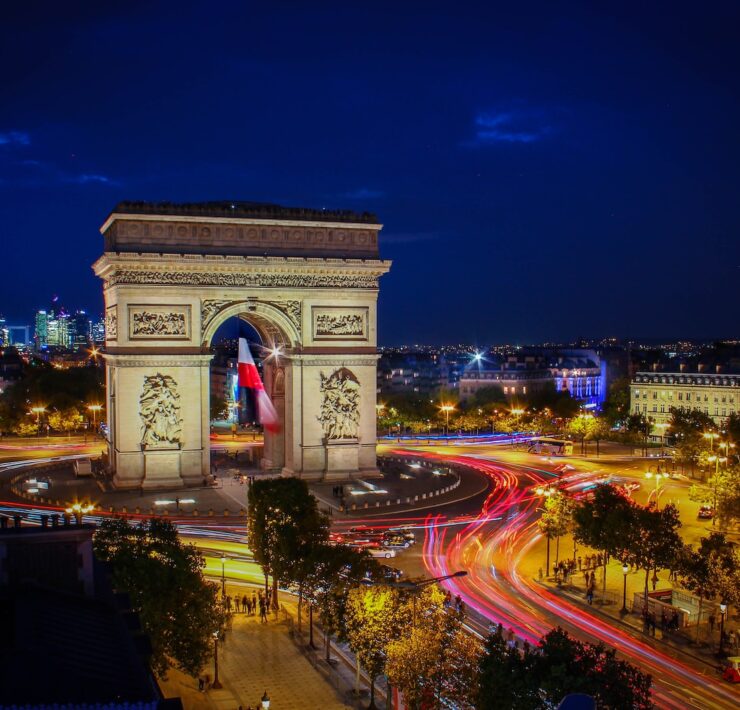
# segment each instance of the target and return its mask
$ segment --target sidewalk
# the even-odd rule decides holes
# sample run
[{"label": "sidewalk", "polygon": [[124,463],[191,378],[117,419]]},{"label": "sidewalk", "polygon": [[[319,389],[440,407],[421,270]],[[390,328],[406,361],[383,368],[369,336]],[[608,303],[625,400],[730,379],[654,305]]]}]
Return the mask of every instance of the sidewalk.
[{"label": "sidewalk", "polygon": [[[627,572],[626,577],[626,606],[630,613],[622,613],[625,577],[620,563],[614,559],[607,565],[606,590],[604,594],[603,566],[590,569],[596,576],[593,604],[589,605],[586,598],[585,567],[585,557],[594,554],[589,549],[579,548],[576,557],[581,557],[583,569],[568,577],[567,582],[558,585],[552,575],[552,566],[555,561],[555,542],[551,542],[550,575],[539,576],[544,569],[546,543],[543,538],[532,549],[529,561],[523,571],[536,579],[551,592],[561,595],[589,612],[607,619],[612,625],[629,627],[633,632],[657,647],[662,646],[680,653],[688,659],[715,668],[719,662],[715,654],[719,644],[719,624],[716,623],[712,632],[706,620],[700,625],[700,643],[696,644],[696,626],[692,624],[677,631],[661,630],[659,618],[654,634],[647,633],[643,626],[642,616],[631,611],[635,593],[644,594],[645,570]],[[560,541],[560,560],[573,559],[573,549],[571,537],[565,536]],[[675,587],[669,580],[669,571],[663,570],[658,575],[656,590],[670,590]],[[725,625],[725,631],[736,628],[739,620],[735,617],[729,617]],[[702,620],[709,618],[713,604],[705,602],[702,613]],[[652,573],[648,591],[653,592]]]},{"label": "sidewalk", "polygon": [[[181,697],[185,710],[236,710],[239,706],[257,708],[265,690],[275,710],[307,709],[346,710],[356,707],[342,690],[343,684],[329,680],[311,661],[290,637],[290,621],[276,621],[272,613],[268,624],[260,624],[259,617],[238,613],[232,617],[231,628],[226,634],[225,642],[219,642],[219,677],[223,689],[198,692],[198,680],[171,670],[166,681],[159,681],[164,697]],[[247,587],[227,587],[227,593],[235,596],[245,594]],[[203,671],[213,679],[213,662]],[[317,644],[321,641],[317,632]]]}]

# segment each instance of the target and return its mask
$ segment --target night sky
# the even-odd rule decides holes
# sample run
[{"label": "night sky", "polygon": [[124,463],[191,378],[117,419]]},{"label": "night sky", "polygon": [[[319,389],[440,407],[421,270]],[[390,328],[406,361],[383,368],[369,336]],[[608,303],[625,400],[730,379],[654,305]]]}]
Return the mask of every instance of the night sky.
[{"label": "night sky", "polygon": [[102,310],[101,286],[89,268],[103,247],[98,228],[118,200],[185,201],[236,199],[376,212],[384,226],[380,251],[395,264],[380,286],[380,343],[529,342],[603,336],[660,337],[737,337],[740,264],[740,3],[599,3],[395,2],[33,2],[4,3],[0,32],[0,311],[13,323],[25,323],[57,293],[66,306]]}]

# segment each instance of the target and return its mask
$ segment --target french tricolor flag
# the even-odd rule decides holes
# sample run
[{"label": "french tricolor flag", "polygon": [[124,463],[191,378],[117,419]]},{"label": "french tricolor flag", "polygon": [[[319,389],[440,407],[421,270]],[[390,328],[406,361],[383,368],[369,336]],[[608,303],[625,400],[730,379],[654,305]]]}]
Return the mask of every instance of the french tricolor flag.
[{"label": "french tricolor flag", "polygon": [[275,433],[280,430],[279,417],[265,389],[245,338],[239,338],[238,359],[238,386],[251,389],[254,393],[257,406],[259,421],[268,432]]}]

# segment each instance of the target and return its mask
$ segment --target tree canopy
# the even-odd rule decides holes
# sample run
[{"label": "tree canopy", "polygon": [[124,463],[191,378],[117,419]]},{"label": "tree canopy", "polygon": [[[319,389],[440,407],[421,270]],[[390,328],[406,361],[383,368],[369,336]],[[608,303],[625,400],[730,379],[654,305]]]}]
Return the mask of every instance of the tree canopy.
[{"label": "tree canopy", "polygon": [[151,666],[158,675],[164,676],[170,663],[191,676],[196,676],[201,672],[211,655],[214,632],[222,632],[227,616],[218,599],[218,586],[204,580],[202,573],[205,561],[195,547],[181,543],[173,523],[155,518],[134,525],[124,518],[115,517],[102,521],[93,540],[96,558],[110,565],[114,589],[128,593],[133,609],[138,613],[144,630],[149,636],[152,646]]}]

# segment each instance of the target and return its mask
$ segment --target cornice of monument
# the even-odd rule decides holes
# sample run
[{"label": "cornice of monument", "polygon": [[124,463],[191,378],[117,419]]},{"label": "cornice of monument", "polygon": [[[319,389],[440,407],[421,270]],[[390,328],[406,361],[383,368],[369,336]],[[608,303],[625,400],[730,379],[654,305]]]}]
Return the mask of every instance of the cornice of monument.
[{"label": "cornice of monument", "polygon": [[206,222],[256,223],[261,224],[279,222],[283,224],[318,224],[324,226],[336,225],[344,227],[354,225],[358,227],[366,228],[371,225],[378,229],[382,227],[375,214],[368,212],[357,212],[350,210],[332,210],[297,207],[287,207],[270,203],[242,201],[223,201],[192,203],[186,203],[131,201],[124,201],[115,206],[101,229],[101,233],[117,218],[164,221],[171,220],[181,221]]},{"label": "cornice of monument", "polygon": [[283,279],[285,287],[320,287],[322,279],[332,282],[347,282],[347,286],[357,288],[377,288],[377,279],[390,270],[391,260],[305,257],[277,257],[163,254],[141,254],[106,252],[93,265],[94,273],[106,281],[107,286],[129,283],[140,284],[169,284],[240,287],[253,285],[280,286]]}]

